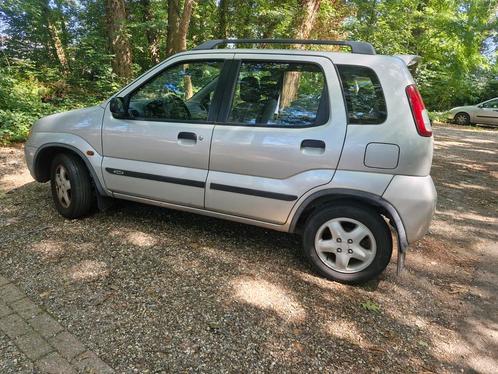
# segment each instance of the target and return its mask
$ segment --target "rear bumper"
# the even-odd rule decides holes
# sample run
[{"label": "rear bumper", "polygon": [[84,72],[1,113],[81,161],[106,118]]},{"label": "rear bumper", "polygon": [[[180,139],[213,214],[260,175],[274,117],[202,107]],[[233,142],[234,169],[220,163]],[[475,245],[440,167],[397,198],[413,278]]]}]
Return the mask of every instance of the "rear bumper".
[{"label": "rear bumper", "polygon": [[407,240],[409,244],[423,237],[428,230],[435,211],[437,199],[437,193],[433,182],[430,176],[423,177],[407,176],[395,176],[382,197],[387,201],[392,204],[399,214],[403,223],[406,233]]}]

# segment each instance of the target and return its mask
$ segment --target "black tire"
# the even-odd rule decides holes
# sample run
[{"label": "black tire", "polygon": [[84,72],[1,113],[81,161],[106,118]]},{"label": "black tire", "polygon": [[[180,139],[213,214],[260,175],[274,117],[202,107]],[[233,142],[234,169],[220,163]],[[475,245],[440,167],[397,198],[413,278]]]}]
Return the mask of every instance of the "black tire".
[{"label": "black tire", "polygon": [[454,116],[454,120],[452,121],[456,124],[461,125],[470,125],[471,123],[469,114],[464,112],[459,112]]},{"label": "black tire", "polygon": [[[77,156],[66,154],[57,154],[53,160],[51,166],[51,187],[52,195],[57,211],[63,216],[70,219],[80,218],[86,216],[90,211],[94,202],[91,180],[87,168],[81,159]],[[70,189],[68,193],[69,199],[69,204],[63,199],[59,199],[56,179],[57,171],[61,167],[65,169],[67,177],[70,183]]]},{"label": "black tire", "polygon": [[[316,272],[327,278],[341,283],[354,284],[365,282],[374,278],[380,274],[387,266],[390,260],[392,253],[392,240],[391,233],[387,224],[383,218],[374,210],[368,207],[357,205],[337,205],[323,208],[310,216],[306,223],[303,238],[303,245],[304,253]],[[334,270],[323,261],[319,256],[315,247],[315,238],[319,230],[325,223],[335,218],[344,218],[354,220],[362,224],[368,228],[373,236],[377,247],[375,255],[372,261],[366,268],[353,273],[347,273]],[[343,246],[350,246],[344,243]]]}]

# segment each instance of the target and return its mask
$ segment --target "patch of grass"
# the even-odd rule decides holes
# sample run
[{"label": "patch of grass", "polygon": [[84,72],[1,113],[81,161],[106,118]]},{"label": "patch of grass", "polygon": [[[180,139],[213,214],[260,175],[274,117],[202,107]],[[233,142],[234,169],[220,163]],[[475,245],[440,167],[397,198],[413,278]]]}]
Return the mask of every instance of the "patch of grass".
[{"label": "patch of grass", "polygon": [[376,303],[370,300],[367,300],[367,301],[360,304],[362,308],[370,312],[372,312],[379,313],[381,309],[379,304]]}]

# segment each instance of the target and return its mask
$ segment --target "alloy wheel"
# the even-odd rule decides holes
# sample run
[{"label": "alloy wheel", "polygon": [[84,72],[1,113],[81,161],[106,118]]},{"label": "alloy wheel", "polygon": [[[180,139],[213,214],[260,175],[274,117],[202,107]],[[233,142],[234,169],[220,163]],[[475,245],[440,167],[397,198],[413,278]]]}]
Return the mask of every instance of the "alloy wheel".
[{"label": "alloy wheel", "polygon": [[71,185],[68,173],[66,168],[62,165],[58,165],[56,169],[55,176],[55,186],[58,199],[60,203],[64,208],[68,208],[71,203]]},{"label": "alloy wheel", "polygon": [[373,261],[376,255],[377,249],[375,238],[370,229],[362,223],[356,220],[344,217],[332,219],[324,223],[317,231],[315,238],[315,249],[320,259],[325,265],[334,270],[343,273],[356,273],[368,267]]}]

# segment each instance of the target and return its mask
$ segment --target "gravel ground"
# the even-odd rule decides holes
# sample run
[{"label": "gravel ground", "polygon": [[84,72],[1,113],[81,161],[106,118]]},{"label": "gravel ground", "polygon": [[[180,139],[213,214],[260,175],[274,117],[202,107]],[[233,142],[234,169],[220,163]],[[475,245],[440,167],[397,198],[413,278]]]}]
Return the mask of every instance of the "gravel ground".
[{"label": "gravel ground", "polygon": [[[125,202],[104,213],[97,213],[83,220],[68,221],[59,216],[53,208],[48,185],[33,182],[24,168],[21,148],[0,148],[0,273],[13,280],[37,303],[43,306],[90,349],[119,372],[228,372],[253,371],[391,373],[498,372],[498,330],[497,305],[498,263],[498,198],[498,131],[438,126],[435,130],[436,145],[433,174],[439,195],[438,209],[429,234],[412,247],[407,257],[407,269],[401,278],[395,275],[395,257],[379,280],[360,287],[346,286],[324,280],[313,273],[300,254],[300,240],[296,236],[190,214]],[[18,353],[6,337],[0,336],[0,367],[4,373],[26,370],[28,363],[11,361]]]}]

